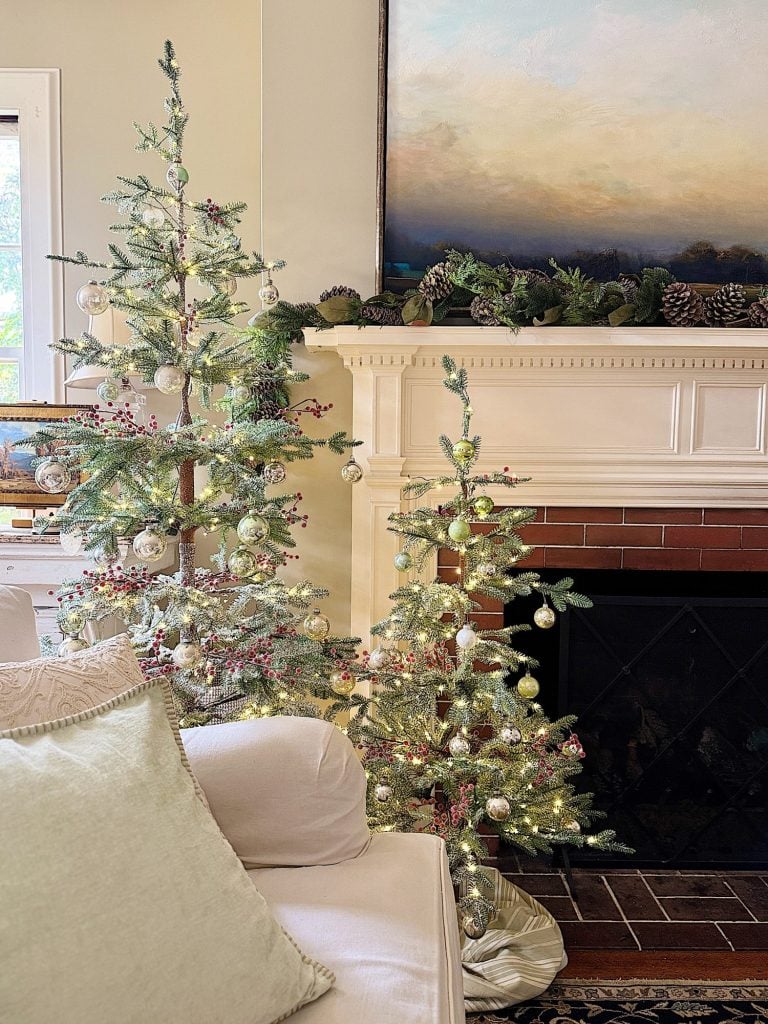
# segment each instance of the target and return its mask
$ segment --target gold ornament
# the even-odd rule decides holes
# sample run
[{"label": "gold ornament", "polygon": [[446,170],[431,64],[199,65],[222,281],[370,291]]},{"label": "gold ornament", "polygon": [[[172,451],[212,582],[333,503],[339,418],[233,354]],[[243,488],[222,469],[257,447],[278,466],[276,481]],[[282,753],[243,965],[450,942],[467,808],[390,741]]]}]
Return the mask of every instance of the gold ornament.
[{"label": "gold ornament", "polygon": [[345,483],[354,484],[361,480],[363,476],[363,470],[352,456],[348,461],[341,469],[341,476]]},{"label": "gold ornament", "polygon": [[87,619],[84,613],[77,607],[60,610],[57,616],[57,623],[63,635],[72,637],[77,636],[85,627]]},{"label": "gold ornament", "polygon": [[487,925],[477,923],[472,915],[467,915],[462,918],[462,929],[467,937],[471,939],[479,939],[484,935],[487,929]]},{"label": "gold ornament", "polygon": [[406,571],[412,566],[412,556],[407,552],[403,551],[397,553],[394,558],[394,562],[395,568],[402,572]]},{"label": "gold ornament", "polygon": [[581,827],[579,822],[574,819],[564,823],[564,828],[569,831],[576,833],[581,833]]},{"label": "gold ornament", "polygon": [[457,518],[452,520],[448,527],[448,531],[449,537],[457,543],[461,543],[467,540],[471,535],[471,529],[467,521],[461,518]]},{"label": "gold ornament", "polygon": [[538,681],[526,671],[526,674],[519,679],[517,685],[517,690],[520,695],[527,699],[533,699],[539,694],[540,688]]},{"label": "gold ornament", "polygon": [[554,626],[556,619],[555,613],[546,603],[535,611],[533,618],[536,625],[542,629],[548,629]]},{"label": "gold ornament", "polygon": [[270,528],[267,520],[260,516],[251,512],[240,520],[237,526],[237,533],[240,540],[245,544],[256,544],[261,542],[268,536]]},{"label": "gold ornament", "polygon": [[495,821],[504,821],[508,819],[511,813],[511,805],[506,797],[500,795],[488,798],[485,807],[488,817]]},{"label": "gold ornament", "polygon": [[252,576],[256,571],[258,567],[258,563],[254,554],[245,547],[242,546],[235,549],[230,555],[227,561],[227,568],[232,575],[238,578],[247,578]]},{"label": "gold ornament", "polygon": [[475,456],[476,452],[474,444],[465,438],[457,442],[453,445],[452,452],[454,459],[461,465],[467,465]]},{"label": "gold ornament", "polygon": [[88,649],[90,645],[83,638],[76,636],[67,636],[62,640],[57,649],[58,656],[65,657],[79,652]]},{"label": "gold ornament", "polygon": [[330,631],[330,623],[327,617],[321,613],[320,609],[315,608],[306,616],[303,622],[303,628],[306,635],[311,639],[319,642],[327,637]]},{"label": "gold ornament", "polygon": [[330,676],[329,682],[333,692],[341,696],[345,696],[349,694],[354,690],[355,684],[354,676],[347,672],[334,671]]},{"label": "gold ornament", "polygon": [[494,503],[490,497],[482,495],[473,500],[473,508],[478,518],[485,519],[493,511]]}]

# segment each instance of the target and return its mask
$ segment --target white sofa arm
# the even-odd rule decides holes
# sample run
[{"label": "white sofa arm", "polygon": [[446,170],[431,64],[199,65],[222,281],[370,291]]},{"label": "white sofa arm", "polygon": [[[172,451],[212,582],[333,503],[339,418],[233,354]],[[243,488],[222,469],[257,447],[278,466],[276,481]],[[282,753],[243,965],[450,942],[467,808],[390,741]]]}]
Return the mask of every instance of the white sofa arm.
[{"label": "white sofa arm", "polygon": [[205,793],[212,812],[224,834],[246,867],[331,865],[357,856],[367,848],[370,838],[366,820],[364,771],[349,740],[335,726],[319,720],[294,717],[276,717],[200,727],[180,732],[193,771]]}]

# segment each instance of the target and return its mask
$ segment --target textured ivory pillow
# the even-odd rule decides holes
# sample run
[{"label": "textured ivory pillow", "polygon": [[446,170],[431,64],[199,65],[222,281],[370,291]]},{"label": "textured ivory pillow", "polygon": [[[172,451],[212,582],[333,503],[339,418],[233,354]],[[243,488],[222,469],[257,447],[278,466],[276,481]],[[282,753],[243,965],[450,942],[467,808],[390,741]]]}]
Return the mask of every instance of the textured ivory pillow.
[{"label": "textured ivory pillow", "polygon": [[191,778],[183,766],[166,713],[163,683],[144,682],[97,708],[41,725],[27,725],[0,732],[0,791],[3,797],[0,836],[0,1018],[16,1024],[149,1024],[273,1024],[328,990],[334,980],[330,971],[303,955],[280,928],[211,816],[196,795]]}]

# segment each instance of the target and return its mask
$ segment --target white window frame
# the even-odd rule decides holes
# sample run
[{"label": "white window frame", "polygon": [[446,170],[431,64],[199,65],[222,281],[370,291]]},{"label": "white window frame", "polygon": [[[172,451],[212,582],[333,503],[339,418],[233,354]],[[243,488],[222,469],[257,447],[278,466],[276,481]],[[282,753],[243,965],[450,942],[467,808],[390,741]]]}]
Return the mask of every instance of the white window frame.
[{"label": "white window frame", "polygon": [[64,402],[64,362],[62,356],[51,351],[48,345],[63,336],[64,317],[62,264],[45,259],[48,253],[61,253],[63,244],[60,109],[60,69],[0,68],[0,112],[18,115],[20,150],[24,351],[22,365],[23,377],[20,382],[22,401]]}]

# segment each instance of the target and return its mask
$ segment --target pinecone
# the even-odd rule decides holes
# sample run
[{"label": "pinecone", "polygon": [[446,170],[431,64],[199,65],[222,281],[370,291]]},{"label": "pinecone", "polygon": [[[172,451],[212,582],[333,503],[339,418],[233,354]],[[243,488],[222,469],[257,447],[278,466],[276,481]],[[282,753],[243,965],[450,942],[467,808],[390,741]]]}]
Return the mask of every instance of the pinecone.
[{"label": "pinecone", "polygon": [[763,297],[752,303],[749,307],[749,317],[752,323],[759,327],[768,327],[768,297]]},{"label": "pinecone", "polygon": [[546,284],[551,283],[551,279],[544,271],[533,268],[521,269],[512,267],[511,272],[513,278],[520,277],[524,278],[527,284],[540,283]]},{"label": "pinecone", "polygon": [[495,313],[495,300],[484,296],[478,295],[472,301],[470,307],[470,314],[475,321],[485,326],[499,326],[500,322]]},{"label": "pinecone", "polygon": [[383,326],[403,326],[403,322],[400,308],[370,304],[364,304],[361,309],[361,315],[364,319]]},{"label": "pinecone", "polygon": [[738,319],[745,314],[746,296],[743,287],[739,284],[729,283],[722,286],[710,297],[704,302],[704,321],[709,326],[721,326]]},{"label": "pinecone", "polygon": [[356,290],[350,287],[343,285],[337,285],[321,293],[318,301],[323,302],[335,296],[342,296],[358,300],[361,298],[360,293]]},{"label": "pinecone", "polygon": [[278,420],[283,418],[283,408],[281,404],[272,399],[256,400],[256,414],[259,419],[270,420]]},{"label": "pinecone", "polygon": [[662,294],[662,309],[666,321],[673,326],[686,327],[694,326],[702,321],[704,316],[704,301],[699,293],[693,290],[689,284],[682,282],[675,282],[666,286]]},{"label": "pinecone", "polygon": [[637,281],[629,277],[621,277],[620,275],[618,282],[627,304],[634,304],[636,300],[639,286]]},{"label": "pinecone", "polygon": [[435,303],[449,296],[454,288],[450,280],[445,262],[441,262],[426,271],[419,284],[419,291],[428,299]]}]

